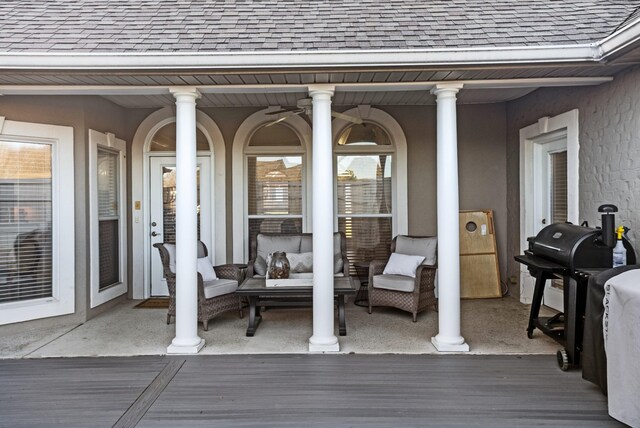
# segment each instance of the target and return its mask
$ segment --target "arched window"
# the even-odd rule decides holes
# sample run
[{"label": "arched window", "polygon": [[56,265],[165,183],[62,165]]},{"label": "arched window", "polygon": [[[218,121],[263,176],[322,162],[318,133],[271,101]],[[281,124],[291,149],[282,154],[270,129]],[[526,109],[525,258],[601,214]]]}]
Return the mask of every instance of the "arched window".
[{"label": "arched window", "polygon": [[263,125],[253,133],[245,150],[247,195],[246,225],[249,242],[259,233],[299,233],[303,232],[304,210],[304,176],[305,162],[304,149],[300,139],[292,129],[282,123],[269,126]]},{"label": "arched window", "polygon": [[336,178],[337,216],[338,230],[345,233],[347,240],[347,254],[351,263],[376,259],[386,259],[389,254],[389,244],[393,236],[394,199],[392,178],[394,157],[394,148],[387,132],[376,124],[365,122],[361,124],[353,124],[342,131],[338,138],[335,146],[336,160]]},{"label": "arched window", "polygon": [[[149,152],[176,152],[176,123],[172,122],[161,127],[153,136],[149,144]],[[204,133],[198,128],[196,128],[196,147],[197,151],[210,151],[210,145],[208,140]]]}]

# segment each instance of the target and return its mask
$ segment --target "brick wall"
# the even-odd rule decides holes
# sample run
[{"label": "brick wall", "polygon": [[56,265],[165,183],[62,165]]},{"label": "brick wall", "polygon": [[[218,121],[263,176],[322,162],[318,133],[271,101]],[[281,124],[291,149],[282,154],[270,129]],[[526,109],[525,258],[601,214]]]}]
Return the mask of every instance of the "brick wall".
[{"label": "brick wall", "polygon": [[[579,109],[579,212],[581,221],[587,220],[590,226],[600,225],[600,217],[596,210],[602,203],[612,203],[618,206],[619,212],[616,216],[616,223],[632,228],[629,236],[638,253],[640,246],[640,67],[618,74],[612,82],[593,87],[540,89],[525,97],[509,103],[507,107],[507,123],[508,131],[507,160],[508,252],[509,256],[508,275],[516,275],[519,269],[517,263],[513,262],[513,255],[521,253],[519,241],[519,129],[534,123],[541,117],[557,115],[573,109]],[[512,293],[517,294],[516,287],[512,287]]]}]

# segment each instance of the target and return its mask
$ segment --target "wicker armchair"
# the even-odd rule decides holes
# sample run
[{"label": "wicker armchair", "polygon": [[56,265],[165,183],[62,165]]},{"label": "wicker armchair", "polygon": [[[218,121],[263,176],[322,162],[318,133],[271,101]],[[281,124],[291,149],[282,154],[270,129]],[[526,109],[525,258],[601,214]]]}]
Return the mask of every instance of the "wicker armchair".
[{"label": "wicker armchair", "polygon": [[[221,313],[231,310],[239,310],[240,318],[243,318],[242,301],[235,293],[235,291],[206,299],[205,292],[205,288],[210,284],[204,284],[202,275],[198,272],[198,321],[203,323],[204,330],[208,331],[208,323],[210,319]],[[164,243],[153,244],[159,251],[163,266],[164,277],[166,279],[169,291],[169,305],[167,317],[167,324],[171,322],[171,317],[175,315],[176,277],[175,273],[171,271],[170,264],[170,253],[166,248]],[[236,266],[231,264],[227,264],[213,267],[219,279],[235,281],[236,288],[242,281],[242,271]],[[199,242],[199,257],[205,257],[209,254],[206,247],[203,242]]]},{"label": "wicker armchair", "polygon": [[[405,277],[405,284],[410,279],[414,281],[412,291],[404,291],[386,288],[382,283],[385,277],[390,277],[396,275],[382,275],[388,261],[371,261],[369,269],[368,295],[369,299],[368,311],[371,315],[373,306],[386,306],[393,307],[413,313],[413,322],[417,322],[417,313],[422,311],[431,306],[438,311],[438,301],[435,295],[435,276],[437,268],[434,255],[432,264],[422,264],[417,267],[415,278]],[[400,235],[392,240],[391,247],[391,253],[396,252],[398,238],[402,241],[398,253],[407,254],[407,248],[429,238],[435,244],[432,237],[424,237],[404,236]],[[414,252],[409,255],[425,255],[422,253]],[[427,257],[425,263],[430,262]]]}]

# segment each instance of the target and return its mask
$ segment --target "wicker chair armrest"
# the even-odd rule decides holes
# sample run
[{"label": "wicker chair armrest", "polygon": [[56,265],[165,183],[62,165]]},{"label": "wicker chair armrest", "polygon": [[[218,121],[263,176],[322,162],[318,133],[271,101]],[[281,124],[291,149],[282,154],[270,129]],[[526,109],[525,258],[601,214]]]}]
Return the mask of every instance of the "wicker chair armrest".
[{"label": "wicker chair armrest", "polygon": [[437,270],[437,265],[421,265],[417,267],[415,281],[416,286],[414,290],[419,293],[421,290],[426,291],[435,288],[435,274]]},{"label": "wicker chair armrest", "polygon": [[240,284],[242,280],[242,273],[240,269],[237,265],[231,264],[223,264],[225,265],[214,266],[214,269],[218,277],[224,279],[236,280]]},{"label": "wicker chair armrest", "polygon": [[373,288],[373,276],[382,274],[387,263],[386,261],[379,260],[375,260],[370,262],[369,269],[368,284],[368,288],[370,293]]},{"label": "wicker chair armrest", "polygon": [[370,277],[374,275],[378,275],[382,274],[387,263],[387,261],[379,260],[374,260],[370,262],[369,269],[369,273]]},{"label": "wicker chair armrest", "polygon": [[245,273],[246,278],[251,278],[256,275],[254,268],[255,259],[256,258],[252,259],[247,263],[247,267],[246,274]]}]

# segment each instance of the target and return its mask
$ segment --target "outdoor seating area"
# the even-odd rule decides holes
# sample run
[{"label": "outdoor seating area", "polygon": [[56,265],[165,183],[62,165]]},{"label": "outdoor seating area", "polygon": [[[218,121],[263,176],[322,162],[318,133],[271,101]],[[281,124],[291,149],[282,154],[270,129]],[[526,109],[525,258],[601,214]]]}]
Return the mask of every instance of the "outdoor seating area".
[{"label": "outdoor seating area", "polygon": [[[219,314],[232,310],[238,310],[241,319],[243,316],[243,303],[235,293],[243,278],[241,270],[237,265],[229,264],[213,267],[208,258],[208,250],[205,244],[198,241],[198,304],[198,321],[202,322],[204,330],[208,330],[209,320]],[[167,283],[169,294],[169,304],[167,316],[167,324],[171,323],[171,318],[176,316],[176,253],[175,244],[158,243],[153,246],[158,249],[162,261],[164,277]]]},{"label": "outdoor seating area", "polygon": [[368,291],[368,310],[371,314],[373,306],[391,306],[412,313],[413,321],[417,322],[417,313],[431,307],[437,311],[438,304],[435,292],[436,285],[435,280],[437,268],[436,253],[437,237],[414,237],[401,235],[394,238],[391,244],[391,256],[389,260],[378,260],[372,261],[369,268]]}]

